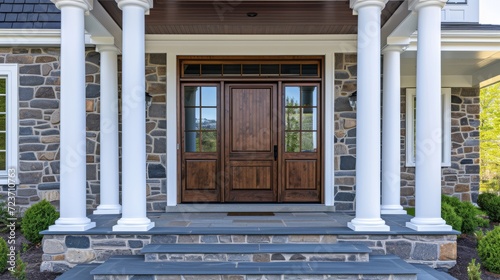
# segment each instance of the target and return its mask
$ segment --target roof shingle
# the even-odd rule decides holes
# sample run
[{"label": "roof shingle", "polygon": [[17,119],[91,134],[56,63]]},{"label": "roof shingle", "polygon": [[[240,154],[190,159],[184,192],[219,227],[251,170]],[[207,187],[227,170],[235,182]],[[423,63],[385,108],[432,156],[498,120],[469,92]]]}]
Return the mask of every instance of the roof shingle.
[{"label": "roof shingle", "polygon": [[10,29],[11,28],[29,29],[33,28],[46,29],[60,29],[60,12],[50,0],[3,0],[0,6],[0,28]]}]

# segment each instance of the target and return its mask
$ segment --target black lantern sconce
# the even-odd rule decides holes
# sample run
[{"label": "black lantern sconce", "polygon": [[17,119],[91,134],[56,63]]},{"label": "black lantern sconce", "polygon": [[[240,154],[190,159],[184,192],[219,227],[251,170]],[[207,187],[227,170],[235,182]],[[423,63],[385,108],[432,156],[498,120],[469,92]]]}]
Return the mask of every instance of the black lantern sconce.
[{"label": "black lantern sconce", "polygon": [[145,92],[145,100],[146,108],[145,108],[146,110],[151,106],[153,97],[147,92]]},{"label": "black lantern sconce", "polygon": [[351,107],[354,111],[356,110],[357,100],[357,91],[353,92],[349,97],[349,103]]}]

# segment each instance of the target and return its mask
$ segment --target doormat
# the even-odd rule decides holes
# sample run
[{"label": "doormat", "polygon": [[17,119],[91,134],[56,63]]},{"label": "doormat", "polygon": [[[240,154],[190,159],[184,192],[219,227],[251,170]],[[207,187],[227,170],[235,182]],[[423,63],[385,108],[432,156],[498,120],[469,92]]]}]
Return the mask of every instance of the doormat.
[{"label": "doormat", "polygon": [[228,212],[227,216],[274,216],[274,213],[270,212]]}]

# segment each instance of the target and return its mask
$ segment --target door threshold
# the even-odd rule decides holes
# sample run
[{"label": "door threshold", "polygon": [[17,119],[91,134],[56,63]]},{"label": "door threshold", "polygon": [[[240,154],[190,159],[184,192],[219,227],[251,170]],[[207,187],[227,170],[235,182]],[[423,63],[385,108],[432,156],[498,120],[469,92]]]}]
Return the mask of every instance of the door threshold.
[{"label": "door threshold", "polygon": [[323,204],[262,204],[258,203],[222,204],[208,204],[195,203],[191,204],[181,204],[174,206],[166,206],[166,212],[171,213],[177,213],[190,212],[188,213],[205,212],[335,212],[335,206],[327,206]]}]

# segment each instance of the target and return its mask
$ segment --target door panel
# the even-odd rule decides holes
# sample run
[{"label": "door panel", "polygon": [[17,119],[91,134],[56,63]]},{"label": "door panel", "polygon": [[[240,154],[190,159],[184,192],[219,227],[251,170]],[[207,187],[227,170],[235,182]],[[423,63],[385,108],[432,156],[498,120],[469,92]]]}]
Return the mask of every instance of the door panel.
[{"label": "door panel", "polygon": [[232,202],[251,202],[255,201],[268,202],[276,202],[278,186],[277,165],[274,154],[274,147],[277,143],[277,94],[275,85],[227,85],[225,95],[225,131],[226,137],[225,168],[226,172],[225,189],[225,200]]},{"label": "door panel", "polygon": [[186,190],[215,190],[217,186],[217,182],[216,178],[217,174],[217,160],[186,160]]}]

